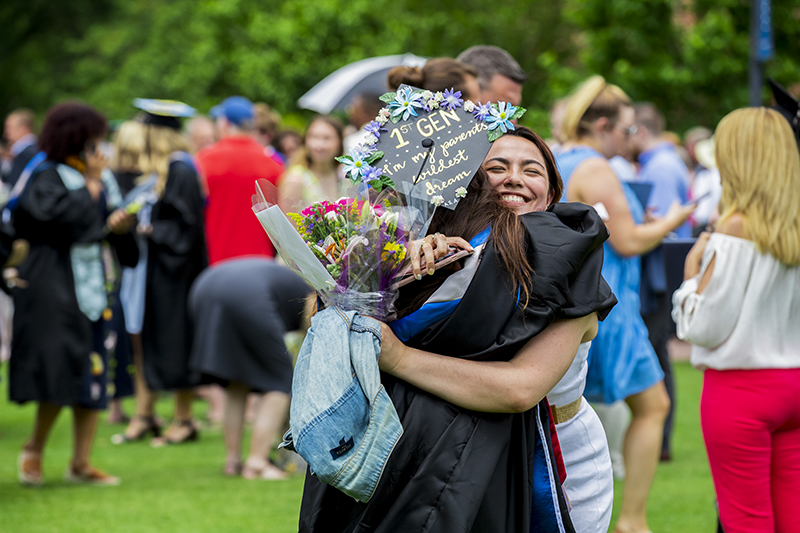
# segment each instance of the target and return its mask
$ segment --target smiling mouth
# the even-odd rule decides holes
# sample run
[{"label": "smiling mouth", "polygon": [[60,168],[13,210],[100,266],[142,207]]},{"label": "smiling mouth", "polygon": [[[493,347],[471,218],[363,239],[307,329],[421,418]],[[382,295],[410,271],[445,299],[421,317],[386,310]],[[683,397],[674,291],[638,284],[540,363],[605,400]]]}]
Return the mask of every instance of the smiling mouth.
[{"label": "smiling mouth", "polygon": [[504,194],[503,197],[504,201],[512,203],[526,203],[527,201],[528,200],[523,197],[518,195],[510,194]]}]

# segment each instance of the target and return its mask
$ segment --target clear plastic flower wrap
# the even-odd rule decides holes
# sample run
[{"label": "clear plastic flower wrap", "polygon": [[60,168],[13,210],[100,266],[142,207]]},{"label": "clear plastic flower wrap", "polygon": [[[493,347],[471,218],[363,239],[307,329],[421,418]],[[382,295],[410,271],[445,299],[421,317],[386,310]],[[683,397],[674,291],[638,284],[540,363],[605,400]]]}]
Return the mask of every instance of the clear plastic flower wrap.
[{"label": "clear plastic flower wrap", "polygon": [[274,186],[264,180],[258,180],[253,204],[253,210],[287,266],[299,274],[311,284],[326,307],[335,306],[388,322],[394,319],[394,303],[397,296],[396,280],[408,269],[411,259],[407,245],[423,233],[432,214],[432,209],[421,211],[415,207],[401,205],[399,195],[389,187],[379,190],[362,183],[350,195],[335,202],[316,202],[299,213],[283,213],[278,206]]}]

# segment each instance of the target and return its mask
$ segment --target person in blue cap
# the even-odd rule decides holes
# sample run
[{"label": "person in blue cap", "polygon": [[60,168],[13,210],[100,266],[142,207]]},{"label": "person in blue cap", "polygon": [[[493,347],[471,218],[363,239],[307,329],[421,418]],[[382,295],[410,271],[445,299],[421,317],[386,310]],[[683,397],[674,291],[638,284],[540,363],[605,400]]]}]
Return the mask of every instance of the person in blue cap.
[{"label": "person in blue cap", "polygon": [[204,200],[198,175],[185,140],[180,131],[180,118],[194,115],[194,109],[184,103],[168,100],[136,99],[133,105],[145,112],[140,118],[145,127],[145,150],[141,159],[142,177],[137,188],[130,192],[126,200],[131,205],[143,203],[138,215],[137,231],[140,250],[140,261],[136,268],[127,270],[123,275],[122,299],[128,331],[132,336],[137,371],[136,379],[137,412],[123,435],[115,436],[115,442],[142,440],[150,431],[158,438],[160,429],[154,417],[155,390],[175,390],[175,418],[163,437],[153,441],[154,445],[175,444],[198,439],[191,411],[195,381],[190,374],[188,364],[194,335],[187,302],[190,286],[207,264],[203,218]]}]

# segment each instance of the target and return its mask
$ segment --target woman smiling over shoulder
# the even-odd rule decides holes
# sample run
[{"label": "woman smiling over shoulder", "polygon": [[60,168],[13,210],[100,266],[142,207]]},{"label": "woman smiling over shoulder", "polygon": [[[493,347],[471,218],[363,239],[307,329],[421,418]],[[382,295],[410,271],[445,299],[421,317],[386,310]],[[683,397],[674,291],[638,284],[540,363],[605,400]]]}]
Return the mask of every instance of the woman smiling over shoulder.
[{"label": "woman smiling over shoulder", "polygon": [[[436,210],[429,231],[462,237],[476,250],[472,256],[400,289],[397,305],[399,319],[381,327],[380,368],[388,374],[381,378],[402,422],[403,433],[386,463],[369,503],[363,504],[307,475],[301,511],[300,531],[415,531],[442,532],[574,531],[560,486],[554,453],[550,446],[549,413],[542,400],[568,369],[580,344],[594,336],[598,317],[603,318],[615,301],[600,275],[605,227],[592,210],[580,205],[564,207],[564,217],[551,212],[535,212],[519,217],[491,185],[487,172],[480,168],[454,210]],[[544,174],[553,189],[543,196],[555,202],[560,194],[559,176],[551,164],[552,174]],[[425,239],[426,246],[439,239],[429,234]],[[558,247],[559,255],[542,252]]]}]

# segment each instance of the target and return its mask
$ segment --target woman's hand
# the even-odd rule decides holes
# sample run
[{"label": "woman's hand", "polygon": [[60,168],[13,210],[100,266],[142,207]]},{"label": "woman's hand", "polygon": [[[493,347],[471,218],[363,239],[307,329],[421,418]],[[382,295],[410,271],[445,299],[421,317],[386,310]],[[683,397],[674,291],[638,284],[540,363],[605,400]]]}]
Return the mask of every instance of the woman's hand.
[{"label": "woman's hand", "polygon": [[697,206],[696,202],[683,205],[679,201],[675,201],[671,205],[664,218],[668,220],[672,231],[681,226],[689,217],[693,213]]},{"label": "woman's hand", "polygon": [[700,272],[704,251],[711,235],[711,232],[702,232],[693,246],[688,253],[685,261],[684,280],[690,279],[696,276]]},{"label": "woman's hand", "polygon": [[128,232],[136,219],[135,215],[130,215],[123,209],[116,209],[107,219],[106,224],[110,230],[112,232],[116,234],[123,234]]},{"label": "woman's hand", "polygon": [[412,271],[418,281],[422,276],[421,258],[424,257],[428,275],[432,275],[435,271],[435,262],[440,259],[446,256],[450,247],[454,247],[469,251],[473,251],[473,247],[465,240],[459,237],[448,237],[439,233],[435,233],[420,240],[411,241],[409,244],[409,249],[412,259]]}]

